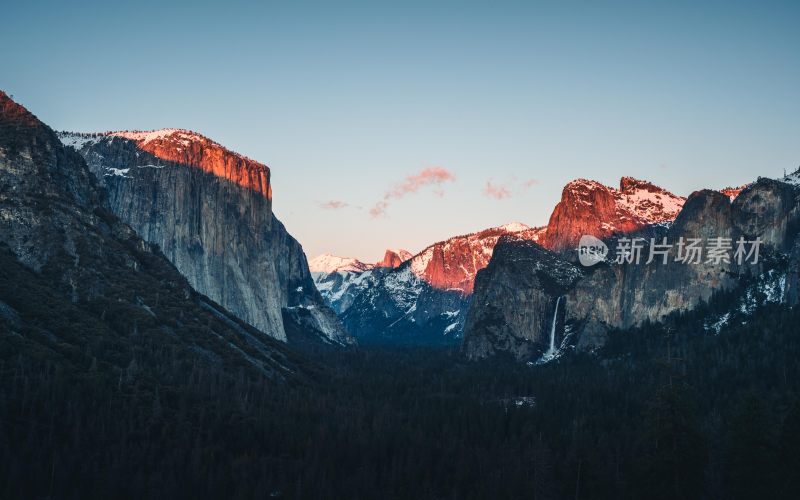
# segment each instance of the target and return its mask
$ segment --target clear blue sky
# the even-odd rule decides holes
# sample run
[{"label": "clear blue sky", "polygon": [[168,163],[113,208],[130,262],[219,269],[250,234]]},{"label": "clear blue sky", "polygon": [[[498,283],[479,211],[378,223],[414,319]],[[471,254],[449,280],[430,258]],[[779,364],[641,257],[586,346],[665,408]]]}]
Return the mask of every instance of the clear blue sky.
[{"label": "clear blue sky", "polygon": [[[0,43],[0,86],[55,128],[83,131],[180,127],[196,130],[272,167],[275,211],[312,257],[324,251],[376,261],[387,246],[418,250],[439,239],[513,221],[544,225],[566,181],[583,176],[614,185],[623,174],[651,180],[683,196],[698,188],[742,184],[760,176],[777,176],[800,165],[800,2],[573,2],[232,2],[105,2],[14,2],[4,6]],[[405,178],[431,167],[443,168],[456,178],[390,199],[385,215],[373,218],[368,211]],[[507,197],[500,199],[485,194],[487,182]],[[322,208],[330,201],[346,206],[338,209]]]}]

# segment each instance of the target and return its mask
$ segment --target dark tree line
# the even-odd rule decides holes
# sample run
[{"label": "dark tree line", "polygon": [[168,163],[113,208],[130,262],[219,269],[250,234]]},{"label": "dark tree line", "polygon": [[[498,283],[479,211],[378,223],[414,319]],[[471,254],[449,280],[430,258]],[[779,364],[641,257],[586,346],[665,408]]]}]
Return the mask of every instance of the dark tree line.
[{"label": "dark tree line", "polygon": [[[799,312],[776,306],[765,307],[743,324],[738,320],[717,335],[702,326],[710,311],[730,306],[722,296],[694,313],[672,318],[668,323],[612,333],[606,347],[595,354],[573,353],[548,366],[532,367],[499,358],[470,364],[451,348],[360,348],[349,351],[308,352],[295,365],[312,376],[280,382],[266,381],[244,369],[225,369],[203,362],[145,330],[116,338],[112,330],[93,337],[91,329],[100,327],[69,309],[42,320],[37,331],[9,327],[14,319],[0,314],[0,332],[0,498],[443,498],[548,498],[671,499],[800,498]],[[30,339],[46,335],[93,339],[56,349]],[[515,404],[519,397],[534,397],[535,405]]]}]

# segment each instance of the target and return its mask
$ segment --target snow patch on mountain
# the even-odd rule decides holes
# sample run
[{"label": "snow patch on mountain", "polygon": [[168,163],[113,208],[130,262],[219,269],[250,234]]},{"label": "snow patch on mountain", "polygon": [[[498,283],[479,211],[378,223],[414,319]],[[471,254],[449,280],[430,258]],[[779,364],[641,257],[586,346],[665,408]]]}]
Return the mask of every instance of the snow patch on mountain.
[{"label": "snow patch on mountain", "polygon": [[372,269],[373,265],[364,263],[355,258],[349,257],[341,257],[328,254],[323,254],[312,259],[308,262],[310,273],[317,273],[350,272],[360,273]]},{"label": "snow patch on mountain", "polygon": [[106,170],[108,172],[103,175],[108,176],[115,176],[119,177],[130,178],[131,177],[127,175],[131,168],[119,168],[107,167]]},{"label": "snow patch on mountain", "polygon": [[730,310],[720,314],[710,316],[705,322],[705,331],[712,331],[717,335],[727,325],[736,322],[743,324],[747,322],[749,317],[760,307],[770,304],[779,304],[786,303],[786,297],[787,277],[786,272],[776,269],[770,269],[757,277],[754,283],[748,285]]},{"label": "snow patch on mountain", "polygon": [[94,143],[103,138],[103,136],[98,134],[87,134],[68,132],[57,132],[57,136],[64,146],[70,147],[76,150],[82,149],[85,145]]},{"label": "snow patch on mountain", "polygon": [[519,222],[512,222],[498,227],[497,229],[503,230],[510,233],[514,232],[518,232],[525,231],[533,229],[532,227]]},{"label": "snow patch on mountain", "polygon": [[653,191],[646,189],[636,189],[629,192],[619,192],[617,196],[621,206],[625,209],[635,214],[639,217],[651,223],[656,223],[674,220],[682,208],[685,202],[684,198],[677,196],[665,191]]},{"label": "snow patch on mountain", "polygon": [[198,141],[205,138],[201,135],[184,129],[166,128],[164,129],[145,131],[123,131],[109,132],[107,136],[121,137],[146,144],[155,140],[162,140],[168,137],[175,139],[187,145],[194,141]]},{"label": "snow patch on mountain", "polygon": [[800,168],[791,173],[786,175],[780,179],[781,181],[795,186],[800,186]]}]

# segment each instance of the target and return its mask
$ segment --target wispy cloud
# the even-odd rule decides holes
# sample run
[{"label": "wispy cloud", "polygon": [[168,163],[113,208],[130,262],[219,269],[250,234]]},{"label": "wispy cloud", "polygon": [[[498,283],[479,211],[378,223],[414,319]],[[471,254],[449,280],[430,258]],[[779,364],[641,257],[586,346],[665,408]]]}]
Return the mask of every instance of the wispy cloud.
[{"label": "wispy cloud", "polygon": [[326,210],[337,210],[345,208],[349,206],[349,204],[345,202],[336,200],[332,200],[328,201],[319,203],[319,207]]},{"label": "wispy cloud", "polygon": [[523,182],[523,188],[528,189],[539,184],[539,180],[531,178],[532,179],[528,179]]},{"label": "wispy cloud", "polygon": [[483,191],[483,194],[488,197],[494,198],[499,200],[511,197],[511,193],[509,189],[504,186],[500,185],[494,185],[491,181],[487,181],[486,185]]},{"label": "wispy cloud", "polygon": [[370,210],[370,214],[375,217],[385,214],[392,201],[402,198],[408,194],[415,193],[425,186],[436,186],[437,188],[434,192],[439,196],[443,196],[444,192],[442,187],[444,183],[455,181],[455,176],[445,168],[439,167],[429,167],[422,170],[418,173],[407,176],[403,181],[394,186],[384,194],[383,199],[375,204]]}]

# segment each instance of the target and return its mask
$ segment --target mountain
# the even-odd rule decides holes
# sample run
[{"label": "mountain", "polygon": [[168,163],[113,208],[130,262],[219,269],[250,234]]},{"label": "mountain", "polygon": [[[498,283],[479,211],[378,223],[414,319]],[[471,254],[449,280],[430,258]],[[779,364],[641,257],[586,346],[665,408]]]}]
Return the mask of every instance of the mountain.
[{"label": "mountain", "polygon": [[355,296],[374,283],[376,279],[387,271],[397,267],[404,261],[411,257],[410,251],[387,249],[383,259],[374,265],[365,263],[351,257],[340,257],[329,254],[323,254],[309,261],[309,266],[315,281],[317,288],[328,305],[339,314],[343,313],[352,303]]},{"label": "mountain", "polygon": [[414,255],[410,252],[403,249],[387,249],[382,260],[376,263],[374,267],[391,268],[395,268],[399,266]]},{"label": "mountain", "polygon": [[360,273],[371,269],[376,266],[364,263],[355,258],[347,257],[340,257],[329,254],[324,254],[314,258],[309,261],[309,269],[312,274],[319,274],[339,272],[351,272]]},{"label": "mountain", "polygon": [[[186,382],[191,366],[217,374],[236,374],[243,377],[288,378],[299,374],[294,357],[281,344],[255,330],[204,295],[197,293],[156,247],[141,239],[131,228],[112,213],[107,195],[80,155],[62,145],[55,133],[28,111],[0,91],[0,287],[0,327],[4,359],[18,358],[33,367],[36,363],[51,363],[45,371],[87,373],[90,369],[98,376],[118,380],[121,387],[137,380],[139,373],[157,374],[163,384],[180,384]],[[152,381],[149,377],[141,382],[149,387]]]},{"label": "mountain", "polygon": [[59,133],[60,141],[79,152],[108,193],[110,209],[147,241],[157,245],[196,290],[208,296],[249,324],[276,339],[292,341],[288,333],[302,331],[323,342],[342,344],[352,341],[335,314],[325,303],[315,288],[302,247],[287,231],[273,213],[270,171],[267,166],[236,153],[197,133],[180,129],[165,129],[149,132]]},{"label": "mountain", "polygon": [[[709,190],[696,191],[685,202],[673,223],[666,227],[657,221],[646,227],[635,221],[626,237],[654,236],[657,243],[672,242],[672,246],[652,248],[667,251],[647,265],[650,243],[641,250],[645,258],[639,263],[625,260],[615,262],[615,249],[624,242],[619,235],[604,235],[611,251],[604,261],[589,267],[580,266],[569,252],[554,252],[536,244],[516,238],[504,238],[497,246],[491,262],[477,277],[473,299],[466,322],[464,349],[471,358],[479,358],[500,352],[508,352],[521,359],[536,360],[570,345],[590,349],[603,344],[610,330],[660,322],[670,315],[691,310],[721,294],[732,296],[733,308],[709,320],[709,329],[718,331],[719,326],[741,316],[761,304],[774,302],[795,305],[798,301],[798,270],[800,266],[800,190],[789,177],[782,180],[760,179],[745,188],[731,201],[731,195]],[[685,261],[686,251],[676,243],[699,237],[706,252],[715,238],[727,238],[727,259],[716,259],[705,253],[697,263]],[[736,243],[740,238],[748,242],[761,240],[759,262],[735,259]],[[606,197],[607,190],[594,188],[600,200]],[[561,232],[568,239],[556,240],[566,242],[577,233]],[[601,215],[619,215],[618,211],[604,212],[601,204]],[[549,231],[546,242],[552,242]],[[752,244],[744,250],[751,252]]]},{"label": "mountain", "polygon": [[453,237],[429,246],[410,260],[411,269],[415,275],[434,288],[441,290],[457,291],[465,295],[471,294],[476,273],[487,265],[492,254],[493,248],[502,235],[513,234],[532,241],[538,241],[544,233],[542,228],[532,228],[520,223],[511,223],[506,225],[466,235]]},{"label": "mountain", "polygon": [[[566,185],[546,227],[533,228],[520,223],[513,223],[467,235],[459,236],[431,245],[392,271],[379,271],[381,265],[369,270],[366,265],[349,263],[348,272],[321,275],[316,278],[317,286],[326,300],[341,317],[347,329],[358,338],[426,341],[446,339],[453,341],[461,337],[478,272],[488,266],[497,242],[502,238],[529,248],[535,243],[537,248],[546,249],[572,266],[577,260],[577,245],[582,235],[591,235],[612,242],[625,235],[647,237],[664,236],[682,210],[687,200],[649,182],[623,176],[617,189],[586,179],[578,179]],[[727,188],[722,191],[730,200],[735,199],[744,188]],[[553,309],[555,299],[546,305],[538,304],[541,311]],[[520,328],[541,329],[543,324],[526,324]],[[529,287],[542,288],[537,279],[527,282]],[[345,268],[345,264],[337,261],[331,266]],[[494,300],[501,296],[488,291]],[[506,252],[504,259],[516,252]],[[599,339],[605,329],[599,328]],[[576,273],[581,274],[582,270],[576,267]],[[497,286],[504,286],[500,279]]]},{"label": "mountain", "polygon": [[395,268],[379,267],[352,277],[342,277],[328,288],[318,280],[317,285],[329,299],[341,316],[346,328],[358,339],[374,341],[438,343],[459,341],[464,323],[465,315],[476,273],[488,264],[494,246],[501,236],[510,234],[536,241],[542,234],[542,228],[533,228],[517,222],[506,225],[456,237],[433,244]]},{"label": "mountain", "polygon": [[629,177],[622,177],[619,189],[609,187],[595,181],[580,179],[568,183],[563,189],[561,199],[552,212],[542,244],[547,248],[557,251],[575,248],[581,236],[587,234],[601,238],[605,238],[617,233],[630,233],[655,224],[668,223],[675,219],[686,200],[650,183]]},{"label": "mountain", "polygon": [[317,288],[325,301],[337,314],[341,314],[353,304],[356,296],[377,283],[380,277],[393,269],[398,267],[413,255],[404,249],[387,249],[382,260],[373,265],[364,263],[355,258],[334,256],[329,254],[323,254],[311,260],[309,264]]}]

